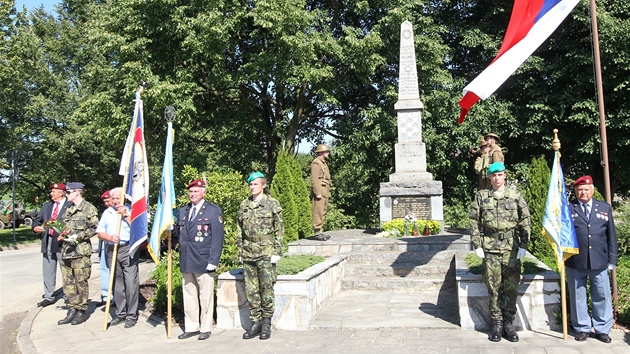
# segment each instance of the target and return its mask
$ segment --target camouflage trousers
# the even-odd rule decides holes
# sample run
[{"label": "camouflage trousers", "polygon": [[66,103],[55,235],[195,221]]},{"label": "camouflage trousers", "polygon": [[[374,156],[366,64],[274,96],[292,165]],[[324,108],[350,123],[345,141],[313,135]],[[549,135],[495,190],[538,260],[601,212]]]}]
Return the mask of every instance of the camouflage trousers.
[{"label": "camouflage trousers", "polygon": [[250,318],[253,322],[260,321],[262,317],[269,318],[273,316],[275,308],[274,305],[275,300],[274,289],[274,285],[276,281],[276,274],[275,265],[271,264],[270,260],[243,261],[244,280],[247,299],[249,303]]},{"label": "camouflage trousers", "polygon": [[88,310],[88,302],[89,292],[88,283],[91,273],[91,264],[90,257],[80,257],[82,258],[63,259],[62,262],[61,268],[63,283],[63,289],[64,293],[67,297],[68,305],[72,309],[84,311]]},{"label": "camouflage trousers", "polygon": [[510,252],[498,253],[492,253],[486,252],[482,263],[483,273],[483,280],[487,287],[489,295],[489,306],[490,316],[492,320],[503,320],[510,323],[514,320],[516,313],[516,303],[521,272],[521,262],[516,257],[517,249]]}]

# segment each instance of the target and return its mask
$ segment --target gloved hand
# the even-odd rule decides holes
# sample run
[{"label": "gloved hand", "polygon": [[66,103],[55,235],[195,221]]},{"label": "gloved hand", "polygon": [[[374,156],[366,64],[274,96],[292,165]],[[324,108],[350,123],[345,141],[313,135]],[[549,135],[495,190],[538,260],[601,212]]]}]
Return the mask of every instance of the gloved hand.
[{"label": "gloved hand", "polygon": [[78,235],[74,234],[70,236],[66,238],[65,237],[63,241],[69,243],[76,243],[77,237],[77,236]]},{"label": "gloved hand", "polygon": [[243,257],[239,256],[239,264],[242,264],[243,262],[242,258]]},{"label": "gloved hand", "polygon": [[276,264],[281,258],[281,256],[273,255],[272,254],[270,261],[272,264]]},{"label": "gloved hand", "polygon": [[215,271],[217,267],[215,265],[209,264],[208,264],[206,268],[206,271],[211,272]]},{"label": "gloved hand", "polygon": [[522,248],[519,248],[518,252],[516,256],[517,259],[520,259],[526,255],[526,249]]},{"label": "gloved hand", "polygon": [[615,268],[615,265],[609,264],[608,266],[608,270],[611,271]]},{"label": "gloved hand", "polygon": [[481,258],[485,258],[485,254],[482,248],[480,247],[475,250],[476,255]]}]

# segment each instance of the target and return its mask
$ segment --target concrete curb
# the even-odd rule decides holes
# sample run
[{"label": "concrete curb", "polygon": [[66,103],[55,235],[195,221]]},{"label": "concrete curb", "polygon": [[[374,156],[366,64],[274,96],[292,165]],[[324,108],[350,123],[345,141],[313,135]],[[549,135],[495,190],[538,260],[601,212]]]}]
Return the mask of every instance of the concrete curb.
[{"label": "concrete curb", "polygon": [[41,310],[41,307],[37,307],[34,309],[32,309],[22,321],[17,335],[17,341],[18,347],[21,353],[25,354],[32,353],[37,353],[36,348],[30,336],[30,333],[34,320]]}]

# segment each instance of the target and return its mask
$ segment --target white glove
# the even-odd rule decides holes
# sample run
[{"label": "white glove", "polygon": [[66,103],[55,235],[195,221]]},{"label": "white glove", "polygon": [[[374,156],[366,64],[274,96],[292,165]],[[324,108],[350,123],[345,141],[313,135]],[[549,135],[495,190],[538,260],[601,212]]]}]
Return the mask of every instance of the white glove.
[{"label": "white glove", "polygon": [[485,254],[482,248],[480,247],[475,250],[476,255],[481,258],[485,258]]},{"label": "white glove", "polygon": [[244,263],[243,262],[242,258],[243,257],[239,256],[239,262],[238,260],[239,264],[240,264]]},{"label": "white glove", "polygon": [[206,268],[206,269],[208,272],[212,272],[216,270],[217,267],[215,265],[209,264],[208,264]]},{"label": "white glove", "polygon": [[276,264],[281,258],[281,256],[273,255],[272,254],[270,261],[272,264]]},{"label": "white glove", "polygon": [[75,234],[74,234],[70,236],[66,238],[65,237],[63,241],[66,242],[71,243],[75,243],[77,239],[77,235]]},{"label": "white glove", "polygon": [[516,256],[517,259],[520,259],[526,255],[526,249],[522,248],[519,248],[518,252]]},{"label": "white glove", "polygon": [[611,271],[615,268],[615,266],[611,264],[608,265],[608,270]]}]

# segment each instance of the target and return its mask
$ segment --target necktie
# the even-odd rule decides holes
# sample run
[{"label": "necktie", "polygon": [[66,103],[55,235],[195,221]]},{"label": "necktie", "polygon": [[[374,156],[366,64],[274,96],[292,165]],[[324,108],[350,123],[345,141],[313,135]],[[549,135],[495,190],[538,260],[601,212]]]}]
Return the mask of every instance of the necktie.
[{"label": "necktie", "polygon": [[588,221],[590,217],[590,212],[588,206],[588,204],[583,204],[584,214],[585,212],[586,220]]},{"label": "necktie", "polygon": [[[57,202],[56,201],[55,206],[52,215],[51,220],[56,220],[58,216],[59,210],[59,203]],[[52,228],[50,228],[48,233],[50,234],[48,235],[53,235],[54,231]]]},{"label": "necktie", "polygon": [[197,211],[196,207],[193,207],[190,215],[189,222],[192,222],[196,215]]}]

